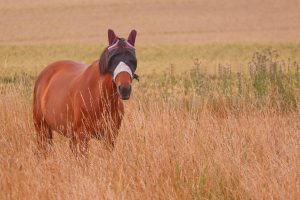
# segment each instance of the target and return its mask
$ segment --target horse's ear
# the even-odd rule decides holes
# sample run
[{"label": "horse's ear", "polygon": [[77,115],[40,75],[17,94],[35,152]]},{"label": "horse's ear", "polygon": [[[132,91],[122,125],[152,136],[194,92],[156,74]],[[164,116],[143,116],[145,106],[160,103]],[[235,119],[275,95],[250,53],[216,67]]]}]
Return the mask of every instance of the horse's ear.
[{"label": "horse's ear", "polygon": [[127,40],[130,44],[134,46],[135,45],[135,41],[137,33],[137,31],[136,30],[132,30],[129,35]]},{"label": "horse's ear", "polygon": [[114,41],[115,41],[117,37],[112,29],[108,29],[108,37],[109,45],[112,45]]}]

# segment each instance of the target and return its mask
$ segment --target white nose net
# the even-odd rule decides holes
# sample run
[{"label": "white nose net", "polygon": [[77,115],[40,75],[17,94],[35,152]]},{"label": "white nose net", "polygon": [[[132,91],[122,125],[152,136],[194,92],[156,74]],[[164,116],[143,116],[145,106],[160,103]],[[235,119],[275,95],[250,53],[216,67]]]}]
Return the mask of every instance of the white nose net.
[{"label": "white nose net", "polygon": [[132,79],[133,77],[133,75],[131,70],[128,65],[127,65],[123,62],[121,61],[117,66],[114,71],[113,74],[113,80],[115,81],[116,78],[119,73],[123,72],[127,72],[130,76]]}]

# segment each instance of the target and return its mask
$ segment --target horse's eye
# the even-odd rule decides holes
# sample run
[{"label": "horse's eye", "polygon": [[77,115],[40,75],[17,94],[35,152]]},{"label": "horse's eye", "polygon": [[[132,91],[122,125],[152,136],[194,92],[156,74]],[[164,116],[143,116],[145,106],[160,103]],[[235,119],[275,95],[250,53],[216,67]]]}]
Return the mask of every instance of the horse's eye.
[{"label": "horse's eye", "polygon": [[133,66],[136,67],[137,65],[137,60],[130,60],[130,64],[131,62]]}]

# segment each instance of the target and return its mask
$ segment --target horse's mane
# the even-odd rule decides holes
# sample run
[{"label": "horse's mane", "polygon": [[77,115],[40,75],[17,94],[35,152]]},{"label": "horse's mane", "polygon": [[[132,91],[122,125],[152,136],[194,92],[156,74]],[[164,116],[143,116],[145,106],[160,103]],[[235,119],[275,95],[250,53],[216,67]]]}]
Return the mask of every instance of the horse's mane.
[{"label": "horse's mane", "polygon": [[106,74],[108,70],[108,62],[107,58],[108,60],[107,53],[107,46],[102,53],[99,60],[99,66],[100,74]]}]

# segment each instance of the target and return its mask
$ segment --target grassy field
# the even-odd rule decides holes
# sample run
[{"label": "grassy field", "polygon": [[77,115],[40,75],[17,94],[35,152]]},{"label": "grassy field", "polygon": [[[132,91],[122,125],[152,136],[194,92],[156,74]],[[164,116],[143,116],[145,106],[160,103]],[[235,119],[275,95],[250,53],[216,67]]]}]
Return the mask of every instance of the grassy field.
[{"label": "grassy field", "polygon": [[[141,81],[134,83],[133,95],[130,101],[125,103],[126,113],[115,151],[110,154],[104,151],[102,142],[95,141],[91,143],[90,156],[87,160],[77,161],[69,150],[68,140],[55,133],[55,146],[52,153],[46,160],[40,159],[35,155],[36,143],[31,114],[32,94],[33,82],[42,65],[52,59],[65,58],[77,58],[85,62],[99,53],[94,46],[84,45],[61,46],[6,46],[1,50],[9,55],[4,59],[1,76],[0,101],[1,106],[0,145],[0,199],[21,199],[25,198],[36,199],[91,199],[96,198],[107,199],[138,199],[142,198],[161,199],[296,199],[299,195],[299,125],[300,74],[298,64],[285,59],[285,66],[281,59],[271,60],[272,55],[265,54],[265,60],[259,61],[257,57],[244,62],[244,53],[237,57],[241,63],[256,63],[255,69],[248,66],[245,73],[233,72],[226,64],[218,66],[216,73],[209,73],[196,61],[175,57],[170,63],[164,47],[141,47],[141,68],[161,63],[163,67],[155,72],[145,72],[141,69]],[[213,67],[214,61],[209,59],[210,51],[215,53],[217,48],[221,53],[220,60],[225,53],[222,49],[232,45],[201,45],[190,49],[207,60]],[[177,62],[190,63],[186,69],[178,69],[178,73],[174,72],[172,64]],[[253,46],[248,46],[245,51],[237,51],[242,45],[233,45],[236,50],[231,55],[243,52],[249,53]],[[263,66],[270,66],[276,62],[277,70],[273,75],[269,68],[265,73]],[[291,56],[298,46],[282,45]],[[148,56],[156,57],[155,61],[147,59]],[[177,46],[173,51],[179,51]],[[201,49],[205,52],[202,56]]]},{"label": "grassy field", "polygon": [[[188,1],[171,0],[127,1],[123,3],[113,0],[100,2],[76,0],[66,3],[56,0],[51,3],[36,0],[10,1],[0,0],[0,193],[0,199],[300,199],[299,147],[300,143],[300,49],[299,36],[300,32],[298,2],[284,1],[230,1],[222,3],[215,1]],[[108,27],[115,28],[117,33],[125,36],[133,26],[139,31],[137,39],[138,72],[141,82],[133,82],[133,93],[131,99],[125,102],[125,115],[115,150],[111,153],[106,152],[102,142],[92,140],[88,159],[77,160],[69,149],[69,141],[58,134],[54,134],[54,147],[46,160],[36,156],[36,139],[32,119],[32,96],[34,80],[42,68],[51,62],[62,59],[73,59],[88,64],[98,58],[106,43],[106,31]],[[124,15],[133,10],[135,15]]]}]

